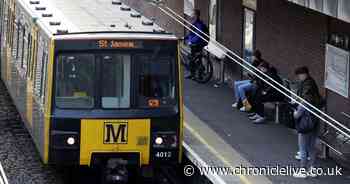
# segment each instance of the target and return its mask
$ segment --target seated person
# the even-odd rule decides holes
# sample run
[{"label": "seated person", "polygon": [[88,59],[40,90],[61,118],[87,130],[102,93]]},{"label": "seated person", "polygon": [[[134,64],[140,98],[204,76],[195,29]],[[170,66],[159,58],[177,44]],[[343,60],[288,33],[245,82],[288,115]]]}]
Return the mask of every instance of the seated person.
[{"label": "seated person", "polygon": [[[263,85],[263,81],[261,81],[257,76],[256,78],[247,84],[243,85],[240,85],[238,88],[238,97],[241,101],[242,99],[243,107],[239,110],[243,112],[250,111],[252,107],[249,101],[248,102],[247,94],[254,95],[259,86]],[[267,62],[263,61],[261,61],[260,66],[259,64],[258,69],[264,73],[268,72],[269,68],[269,64]]]},{"label": "seated person", "polygon": [[[259,85],[258,86],[255,95],[250,99],[252,103],[253,108],[255,112],[256,113],[249,117],[249,119],[253,120],[253,123],[257,124],[266,122],[265,121],[264,110],[264,103],[269,102],[273,102],[282,101],[285,99],[284,95],[268,84],[264,82]],[[282,80],[278,75],[276,68],[272,67],[271,67],[267,73],[269,77],[273,78],[272,79],[280,84],[284,84]],[[268,79],[265,80],[269,81],[272,85],[273,84],[275,83]]]},{"label": "seated person", "polygon": [[[236,100],[232,105],[233,108],[237,108],[238,106],[240,109],[240,102],[242,102],[240,98],[239,97],[238,90],[239,86],[244,85],[246,85],[250,83],[255,77],[252,75],[248,74],[248,77],[251,79],[245,80],[234,81],[233,87],[234,89],[235,100]],[[261,52],[259,50],[255,50],[252,58],[253,62],[252,64],[254,67],[258,67],[260,64],[262,60],[261,56]]]}]

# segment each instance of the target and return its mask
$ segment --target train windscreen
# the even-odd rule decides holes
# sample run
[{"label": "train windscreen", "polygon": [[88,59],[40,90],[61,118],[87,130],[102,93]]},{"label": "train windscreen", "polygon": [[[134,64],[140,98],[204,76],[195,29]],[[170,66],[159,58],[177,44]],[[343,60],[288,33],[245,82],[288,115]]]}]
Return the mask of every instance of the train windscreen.
[{"label": "train windscreen", "polygon": [[55,100],[57,108],[93,108],[95,100],[94,101],[95,91],[94,77],[95,69],[95,58],[93,54],[84,54],[77,53],[73,54],[61,54],[58,58],[56,69],[56,96]]},{"label": "train windscreen", "polygon": [[89,54],[75,53],[64,53],[59,55],[56,60],[55,89],[55,104],[57,108],[64,109],[116,109],[139,108],[151,108],[174,107],[177,103],[177,92],[176,57],[175,53],[165,52],[159,52],[159,50],[154,50],[151,52],[105,52]]}]

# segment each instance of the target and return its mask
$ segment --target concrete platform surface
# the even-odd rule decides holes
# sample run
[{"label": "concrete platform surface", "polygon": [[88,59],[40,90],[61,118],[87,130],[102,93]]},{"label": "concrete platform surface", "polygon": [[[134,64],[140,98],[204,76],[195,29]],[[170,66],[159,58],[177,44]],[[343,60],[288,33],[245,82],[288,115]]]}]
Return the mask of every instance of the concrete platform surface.
[{"label": "concrete platform surface", "polygon": [[[234,99],[232,90],[228,87],[214,88],[212,83],[206,84],[199,84],[190,80],[185,80],[184,84],[185,116],[185,144],[207,164],[210,166],[225,166],[234,167],[242,165],[247,167],[251,166],[258,167],[284,167],[288,166],[295,167],[299,167],[299,161],[295,160],[294,156],[297,150],[297,136],[295,131],[287,128],[281,124],[275,124],[273,121],[263,125],[256,125],[249,121],[245,113],[232,109],[231,105]],[[316,178],[298,179],[291,176],[239,176],[221,177],[227,183],[259,184],[263,183],[284,184],[327,184],[331,183],[338,184],[346,184],[350,183],[350,171],[342,169],[342,176],[320,176]],[[340,167],[332,160],[318,160],[316,166],[326,169]]]}]

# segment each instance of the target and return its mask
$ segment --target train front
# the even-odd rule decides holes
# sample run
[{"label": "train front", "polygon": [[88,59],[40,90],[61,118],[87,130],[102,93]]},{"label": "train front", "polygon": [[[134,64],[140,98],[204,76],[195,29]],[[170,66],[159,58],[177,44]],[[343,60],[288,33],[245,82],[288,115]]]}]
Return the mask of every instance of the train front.
[{"label": "train front", "polygon": [[52,89],[52,115],[49,134],[49,163],[59,164],[96,166],[101,167],[107,172],[106,177],[110,174],[113,180],[124,176],[113,175],[113,170],[123,170],[127,173],[127,168],[152,168],[181,162],[182,120],[182,104],[179,72],[180,68],[177,53],[177,40],[169,36],[158,39],[154,36],[131,38],[127,37],[113,38],[103,37],[95,39],[72,35],[60,37],[54,41],[54,56]]}]

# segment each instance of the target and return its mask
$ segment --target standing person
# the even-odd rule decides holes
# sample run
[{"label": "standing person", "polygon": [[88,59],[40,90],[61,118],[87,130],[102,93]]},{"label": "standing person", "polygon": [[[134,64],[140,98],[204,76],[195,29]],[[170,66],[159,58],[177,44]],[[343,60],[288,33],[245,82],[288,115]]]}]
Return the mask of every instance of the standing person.
[{"label": "standing person", "polygon": [[[194,21],[192,24],[195,28],[193,27],[194,32],[191,31],[186,37],[185,35],[185,42],[191,49],[191,58],[194,58],[195,54],[202,51],[205,46],[209,43],[201,38],[202,37],[209,40],[209,38],[200,32],[203,32],[208,35],[209,35],[209,31],[208,27],[204,24],[200,17],[200,10],[196,9],[195,8],[193,17]],[[185,78],[192,79],[196,76],[195,75],[196,69],[198,65],[193,59],[190,59],[189,68],[190,66],[190,75]],[[197,28],[198,29],[201,31],[194,29]],[[199,34],[200,36],[196,35]]]},{"label": "standing person", "polygon": [[[238,88],[242,85],[246,85],[250,83],[255,77],[249,74],[248,73],[248,77],[251,79],[235,81],[234,82],[233,86],[234,88],[235,101],[232,105],[233,108],[236,108],[240,106],[241,105],[239,105],[242,99],[239,98]],[[262,56],[260,51],[259,50],[255,50],[252,57],[253,63],[252,62],[253,67],[258,67],[262,61]]]},{"label": "standing person", "polygon": [[[296,121],[296,128],[298,132],[298,139],[299,155],[301,159],[301,170],[293,174],[294,177],[299,178],[305,178],[308,176],[313,177],[317,176],[313,168],[316,158],[316,150],[315,146],[318,133],[319,121],[316,117],[303,107],[300,104],[294,112],[294,117]],[[308,68],[304,66],[296,69],[295,72],[300,83],[297,94],[312,105],[319,108],[321,100],[319,92],[318,87],[314,79],[310,76]],[[307,156],[311,157],[309,163],[308,161]]]}]

